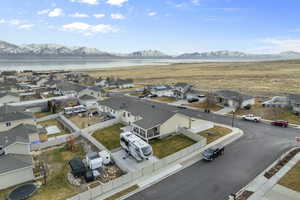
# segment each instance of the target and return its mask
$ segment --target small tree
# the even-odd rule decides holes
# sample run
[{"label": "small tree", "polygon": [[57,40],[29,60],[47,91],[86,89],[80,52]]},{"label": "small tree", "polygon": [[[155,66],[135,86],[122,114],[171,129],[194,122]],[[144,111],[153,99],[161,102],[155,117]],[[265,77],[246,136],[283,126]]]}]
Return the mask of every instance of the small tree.
[{"label": "small tree", "polygon": [[75,148],[76,147],[75,142],[75,136],[71,135],[72,136],[68,136],[67,141],[67,145],[69,150],[73,151]]},{"label": "small tree", "polygon": [[212,107],[216,105],[216,100],[214,94],[212,92],[208,92],[206,96],[206,109],[208,110]]}]

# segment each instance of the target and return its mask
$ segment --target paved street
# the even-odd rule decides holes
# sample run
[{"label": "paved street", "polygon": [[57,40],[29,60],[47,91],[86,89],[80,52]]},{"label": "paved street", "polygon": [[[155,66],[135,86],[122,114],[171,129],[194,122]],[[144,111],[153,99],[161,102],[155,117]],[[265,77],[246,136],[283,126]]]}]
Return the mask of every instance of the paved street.
[{"label": "paved street", "polygon": [[[300,136],[300,129],[274,127],[267,124],[242,121],[237,119],[235,122],[235,126],[244,130],[245,136],[227,147],[226,146],[225,155],[210,163],[200,161],[176,174],[171,176],[156,184],[128,198],[130,200],[141,200],[145,199],[150,200],[154,199],[157,200],[161,199],[166,200],[180,199],[197,200],[220,200],[224,199],[231,193],[236,192],[252,180],[269,165],[273,162],[284,152],[291,148],[294,140],[296,136]],[[180,109],[164,104],[156,103],[163,109],[171,109],[195,117],[229,125],[231,125],[231,117],[222,116],[211,114],[207,114],[200,111],[187,109]]]}]

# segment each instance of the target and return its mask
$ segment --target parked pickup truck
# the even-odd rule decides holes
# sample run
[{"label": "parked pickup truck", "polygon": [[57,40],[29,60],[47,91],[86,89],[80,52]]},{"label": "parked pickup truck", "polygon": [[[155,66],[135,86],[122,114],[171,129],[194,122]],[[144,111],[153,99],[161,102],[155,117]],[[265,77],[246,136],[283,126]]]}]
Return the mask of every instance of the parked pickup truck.
[{"label": "parked pickup truck", "polygon": [[253,114],[249,114],[247,115],[243,115],[242,118],[244,120],[256,122],[260,122],[261,118],[262,117],[254,116]]},{"label": "parked pickup truck", "polygon": [[223,147],[218,147],[214,148],[209,148],[205,150],[202,154],[204,160],[209,161],[215,160],[218,157],[224,154],[224,152],[225,148]]}]

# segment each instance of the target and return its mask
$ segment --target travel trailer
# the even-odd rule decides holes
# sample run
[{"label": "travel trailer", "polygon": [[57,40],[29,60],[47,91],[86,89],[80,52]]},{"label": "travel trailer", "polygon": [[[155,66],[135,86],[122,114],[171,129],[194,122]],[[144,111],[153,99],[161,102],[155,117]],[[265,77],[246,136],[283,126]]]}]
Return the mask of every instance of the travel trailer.
[{"label": "travel trailer", "polygon": [[153,153],[151,145],[147,143],[143,140],[134,134],[130,132],[125,132],[120,134],[120,142],[121,146],[127,153],[133,157],[138,161],[148,160],[152,155]]},{"label": "travel trailer", "polygon": [[81,105],[77,106],[64,108],[64,113],[68,115],[70,114],[77,113],[86,112],[87,110],[87,109],[84,105]]}]

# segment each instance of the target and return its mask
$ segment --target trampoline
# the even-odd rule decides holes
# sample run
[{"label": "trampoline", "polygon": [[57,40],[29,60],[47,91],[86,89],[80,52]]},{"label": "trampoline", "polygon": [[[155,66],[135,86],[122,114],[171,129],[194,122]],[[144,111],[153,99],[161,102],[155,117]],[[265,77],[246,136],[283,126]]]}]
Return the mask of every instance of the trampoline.
[{"label": "trampoline", "polygon": [[25,184],[18,187],[12,191],[10,193],[7,198],[7,200],[25,200],[27,199],[35,193],[37,189],[36,185],[32,184]]}]

